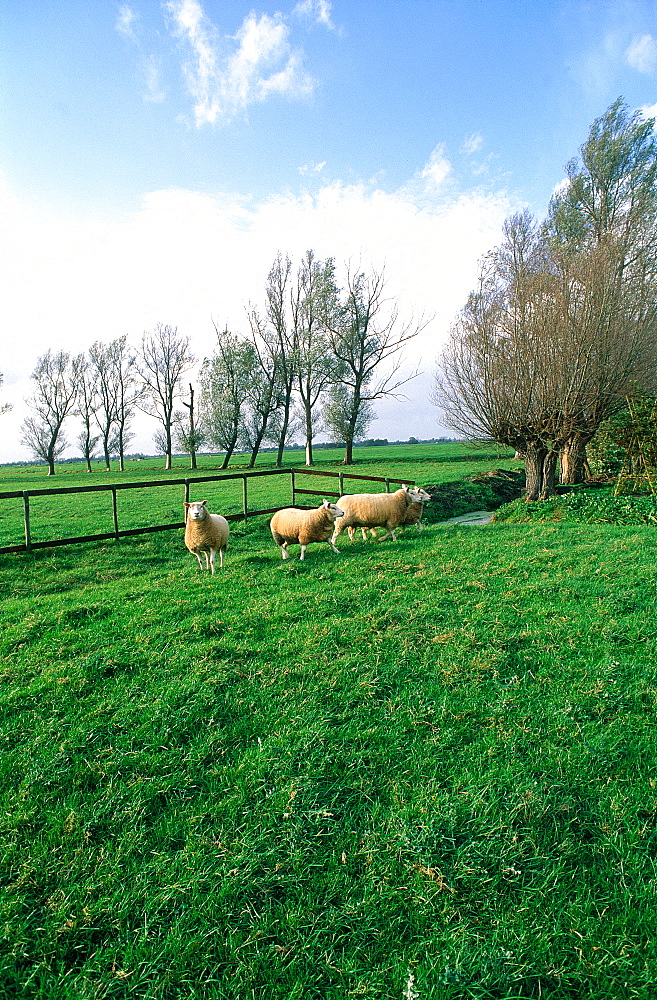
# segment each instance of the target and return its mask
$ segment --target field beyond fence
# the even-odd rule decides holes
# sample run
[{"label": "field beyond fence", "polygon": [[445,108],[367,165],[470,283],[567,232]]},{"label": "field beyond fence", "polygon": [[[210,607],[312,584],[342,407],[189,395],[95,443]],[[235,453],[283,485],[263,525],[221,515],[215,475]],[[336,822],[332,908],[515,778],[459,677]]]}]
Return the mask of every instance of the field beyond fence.
[{"label": "field beyond fence", "polygon": [[[0,545],[0,553],[16,553],[39,548],[115,539],[184,527],[184,520],[144,524],[127,528],[120,525],[146,512],[151,519],[156,518],[159,511],[171,510],[176,502],[170,487],[180,489],[181,479],[166,479],[140,482],[45,488],[29,490],[0,492],[0,503],[22,500],[24,542]],[[272,496],[280,497],[283,489],[280,479],[289,480],[290,506],[308,506],[298,503],[298,497],[319,496],[338,498],[343,495],[345,480],[351,487],[356,480],[384,484],[389,493],[391,484],[400,485],[402,480],[386,477],[311,469],[287,468],[184,478],[184,495],[179,505],[190,501],[191,490],[198,485],[215,484],[214,499],[227,520],[272,514],[282,506],[254,507],[249,505],[249,490],[252,483],[265,477],[277,479],[276,489],[267,493],[267,498],[271,504]],[[63,518],[74,521],[83,514],[88,521],[95,514],[101,524],[110,517],[111,512],[112,530],[72,536],[59,536],[51,534],[55,525],[63,529]],[[296,486],[297,477],[323,477],[332,479],[339,488],[338,492]],[[54,504],[55,518],[47,507],[38,509],[40,515],[37,531],[50,530],[49,538],[35,538],[34,520],[35,501],[58,497],[62,505]],[[216,494],[216,487],[236,483],[242,488],[240,501],[222,489]],[[16,513],[0,522],[5,530],[8,522],[16,529],[18,518]],[[119,505],[119,497],[124,498],[127,491],[140,491],[133,496],[127,496],[134,503]],[[105,509],[98,494],[109,494],[111,505]],[[144,495],[144,491],[155,489],[161,494],[155,502],[152,494]],[[258,499],[262,502],[263,488],[258,491]],[[241,502],[239,513],[231,509]],[[77,510],[73,497],[79,500]]]}]

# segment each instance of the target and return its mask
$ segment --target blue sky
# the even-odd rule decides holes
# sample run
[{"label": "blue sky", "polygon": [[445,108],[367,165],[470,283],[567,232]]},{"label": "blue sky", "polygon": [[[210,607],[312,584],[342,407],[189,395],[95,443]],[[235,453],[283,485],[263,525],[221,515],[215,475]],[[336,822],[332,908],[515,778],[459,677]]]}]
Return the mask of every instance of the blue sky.
[{"label": "blue sky", "polygon": [[[6,375],[0,398],[14,403],[13,413],[1,418],[0,462],[29,456],[18,443],[33,364],[48,347],[77,351],[128,332],[133,344],[159,321],[189,334],[199,359],[213,350],[213,319],[247,333],[245,306],[260,301],[268,267],[279,249],[298,260],[305,249],[384,270],[401,314],[433,318],[407,352],[409,368],[418,363],[425,373],[408,392],[409,400],[381,403],[371,433],[389,438],[440,434],[439,414],[428,401],[435,358],[475,278],[478,259],[498,241],[503,217],[525,205],[542,217],[567,160],[576,154],[592,121],[621,94],[631,108],[657,111],[657,0],[533,0],[532,4],[507,0],[302,0],[278,3],[225,0],[131,0],[127,3],[37,0],[22,5],[0,0],[0,201],[1,209],[0,370]],[[149,451],[152,426],[140,417],[136,446]]]}]

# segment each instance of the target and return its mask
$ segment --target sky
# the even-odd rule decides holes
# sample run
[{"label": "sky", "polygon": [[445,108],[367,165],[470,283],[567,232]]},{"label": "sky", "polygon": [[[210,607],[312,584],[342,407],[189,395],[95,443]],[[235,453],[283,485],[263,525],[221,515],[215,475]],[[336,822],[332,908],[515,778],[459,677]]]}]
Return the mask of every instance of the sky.
[{"label": "sky", "polygon": [[[405,369],[422,373],[406,386],[404,399],[379,401],[369,435],[392,440],[450,435],[430,399],[437,356],[476,279],[479,260],[499,242],[505,216],[527,207],[541,219],[570,159],[577,155],[592,122],[620,95],[630,108],[657,116],[657,0],[306,0],[129,0],[115,4],[109,0],[0,0],[0,373],[0,401],[14,408],[0,418],[0,463],[31,458],[20,440],[37,359],[48,349],[77,353],[125,334],[134,346],[159,322],[174,326],[189,339],[199,362],[214,351],[215,325],[248,334],[247,308],[262,305],[267,272],[279,251],[297,264],[306,250],[335,259],[339,278],[348,266],[385,272],[387,294],[404,322],[425,322],[422,332],[406,346]],[[139,415],[132,450],[153,453],[153,420]],[[73,443],[79,430],[72,419],[65,434]]]}]

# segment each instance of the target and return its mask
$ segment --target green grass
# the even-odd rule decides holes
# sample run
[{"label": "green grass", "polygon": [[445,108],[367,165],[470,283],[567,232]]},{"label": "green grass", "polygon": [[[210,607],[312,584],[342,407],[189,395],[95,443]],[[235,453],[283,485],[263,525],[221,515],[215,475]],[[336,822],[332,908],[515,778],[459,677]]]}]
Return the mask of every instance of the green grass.
[{"label": "green grass", "polygon": [[400,1000],[412,989],[419,999],[511,998],[652,998],[657,984],[656,581],[654,528],[603,524],[494,524],[483,529],[433,527],[384,544],[340,542],[341,556],[311,545],[305,562],[282,562],[262,518],[234,525],[225,570],[212,578],[200,573],[177,531],[121,544],[84,545],[0,558],[0,707],[1,997],[273,1000],[359,997]]}]

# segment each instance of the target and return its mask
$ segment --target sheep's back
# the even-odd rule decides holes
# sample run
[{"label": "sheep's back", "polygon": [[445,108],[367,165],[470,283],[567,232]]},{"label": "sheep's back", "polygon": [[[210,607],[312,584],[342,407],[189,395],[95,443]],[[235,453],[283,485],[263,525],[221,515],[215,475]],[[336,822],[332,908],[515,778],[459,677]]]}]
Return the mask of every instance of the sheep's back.
[{"label": "sheep's back", "polygon": [[285,508],[275,513],[270,522],[270,528],[275,541],[279,544],[283,542],[306,544],[312,541],[325,541],[331,533],[333,525],[332,520],[320,509],[306,511],[295,508]]},{"label": "sheep's back", "polygon": [[366,494],[354,494],[341,497],[337,502],[338,507],[344,511],[344,516],[340,520],[342,529],[350,526],[361,527],[396,526],[403,522],[407,506],[405,494],[401,490],[394,493]]}]

